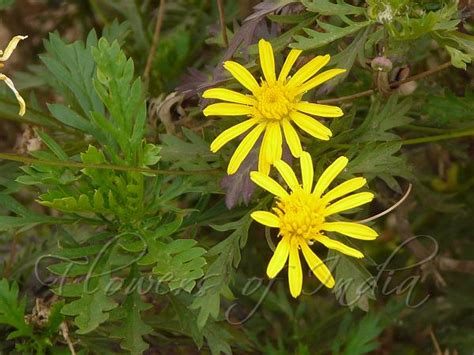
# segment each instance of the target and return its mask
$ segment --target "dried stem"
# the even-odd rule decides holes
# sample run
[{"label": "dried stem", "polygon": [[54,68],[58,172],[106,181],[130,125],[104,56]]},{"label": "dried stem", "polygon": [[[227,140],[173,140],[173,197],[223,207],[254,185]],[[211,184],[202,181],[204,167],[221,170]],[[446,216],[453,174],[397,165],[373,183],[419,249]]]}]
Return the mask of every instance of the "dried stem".
[{"label": "dried stem", "polygon": [[217,0],[218,12],[219,12],[220,26],[223,39],[225,46],[228,47],[228,40],[226,28],[225,19],[224,9],[222,0]]},{"label": "dried stem", "polygon": [[160,4],[157,18],[155,26],[153,38],[152,43],[149,54],[147,60],[143,76],[145,81],[147,81],[149,77],[156,52],[157,46],[158,44],[164,17],[165,7],[165,0],[160,0]]},{"label": "dried stem", "polygon": [[[418,74],[409,77],[403,80],[395,82],[389,84],[390,88],[394,88],[406,83],[424,78],[432,75],[447,68],[451,67],[451,62],[446,62],[434,68]],[[376,92],[376,89],[370,89],[354,94],[333,99],[319,100],[318,99],[317,103],[322,104],[332,104],[341,102],[346,101],[351,101],[358,98],[362,97],[369,96]]]}]

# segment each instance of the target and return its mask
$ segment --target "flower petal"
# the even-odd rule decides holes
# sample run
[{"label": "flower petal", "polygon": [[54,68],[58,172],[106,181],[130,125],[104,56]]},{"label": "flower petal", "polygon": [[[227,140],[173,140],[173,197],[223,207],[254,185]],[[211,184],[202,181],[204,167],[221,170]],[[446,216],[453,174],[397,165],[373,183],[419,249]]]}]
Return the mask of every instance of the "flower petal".
[{"label": "flower petal", "polygon": [[272,213],[267,211],[256,211],[251,213],[251,216],[254,220],[263,225],[274,228],[279,228],[280,225],[278,217]]},{"label": "flower petal", "polygon": [[301,154],[302,150],[302,148],[300,140],[298,135],[296,131],[291,124],[289,120],[285,119],[282,120],[282,125],[285,138],[288,145],[291,153],[294,157],[299,158]]},{"label": "flower petal", "polygon": [[248,105],[254,105],[258,103],[255,98],[249,95],[245,95],[228,89],[222,88],[212,88],[207,90],[203,93],[202,97],[208,99],[217,99],[230,102],[243,104]]},{"label": "flower petal", "polygon": [[357,177],[346,181],[335,187],[322,196],[325,202],[330,202],[338,198],[348,194],[362,187],[366,184],[366,179],[362,177]]},{"label": "flower petal", "polygon": [[301,53],[302,53],[302,50],[294,49],[292,49],[288,55],[279,74],[278,81],[285,81],[292,67]]},{"label": "flower petal", "polygon": [[324,263],[311,249],[306,243],[301,243],[301,249],[308,265],[313,273],[325,286],[329,288],[333,288],[335,284],[335,281],[330,271]]},{"label": "flower petal", "polygon": [[273,50],[270,42],[261,39],[258,44],[259,51],[260,63],[264,76],[267,82],[272,83],[276,82],[275,64]]},{"label": "flower petal", "polygon": [[218,135],[210,145],[210,150],[215,153],[226,144],[233,139],[237,137],[245,132],[253,126],[258,123],[257,119],[252,118],[244,121],[227,129]]},{"label": "flower petal", "polygon": [[270,171],[270,164],[267,159],[266,156],[267,151],[270,137],[268,128],[267,130],[266,128],[260,147],[258,162],[258,171],[264,173],[262,174],[268,175]]},{"label": "flower petal", "polygon": [[313,118],[297,111],[290,112],[290,117],[300,128],[314,137],[323,140],[328,140],[332,135],[332,133],[329,128],[328,128]]},{"label": "flower petal", "polygon": [[347,246],[341,242],[334,240],[333,240],[326,236],[320,235],[315,239],[319,242],[320,242],[328,248],[334,250],[338,251],[346,255],[347,255],[358,258],[363,258],[364,256],[361,252],[356,249]]},{"label": "flower petal", "polygon": [[20,106],[19,115],[22,116],[25,114],[26,110],[26,105],[24,100],[17,90],[16,89],[12,80],[5,75],[0,73],[0,81],[4,81],[11,90],[13,91]]},{"label": "flower petal", "polygon": [[231,116],[250,115],[253,111],[253,107],[245,105],[232,103],[217,103],[207,106],[203,111],[203,115],[208,116],[212,115],[215,116]]},{"label": "flower petal", "polygon": [[302,270],[299,254],[298,243],[294,238],[291,242],[289,253],[289,261],[288,270],[289,286],[291,295],[295,298],[299,296],[301,292],[303,279]]},{"label": "flower petal", "polygon": [[281,160],[279,160],[274,163],[274,165],[289,187],[294,191],[300,187],[299,183],[295,174],[291,167],[285,162]]},{"label": "flower petal", "polygon": [[252,148],[265,128],[265,123],[262,123],[257,126],[244,138],[235,151],[231,158],[226,172],[230,175],[234,174],[237,171],[241,164]]},{"label": "flower petal", "polygon": [[324,216],[327,216],[351,209],[367,203],[373,200],[374,196],[371,192],[362,192],[360,193],[354,194],[337,201],[326,208],[324,212]]},{"label": "flower petal", "polygon": [[286,190],[279,184],[274,180],[268,176],[260,172],[251,171],[250,176],[251,180],[257,185],[261,187],[276,196],[281,198],[285,198],[289,196]]},{"label": "flower petal", "polygon": [[268,143],[266,146],[266,158],[269,163],[272,164],[277,160],[281,158],[282,154],[282,136],[280,126],[278,123],[271,123],[267,125],[268,139]]},{"label": "flower petal", "polygon": [[301,155],[300,161],[302,177],[303,184],[303,188],[306,192],[310,193],[312,188],[314,176],[314,170],[311,155],[307,152],[303,152]]},{"label": "flower petal", "polygon": [[323,117],[340,117],[344,115],[343,111],[339,107],[335,106],[318,104],[302,101],[296,105],[296,109],[302,112],[313,115]]},{"label": "flower petal", "polygon": [[325,82],[342,73],[346,72],[346,70],[344,69],[330,69],[318,75],[310,80],[309,80],[297,88],[296,93],[299,94],[303,94],[308,91]]},{"label": "flower petal", "polygon": [[17,35],[12,38],[8,44],[4,52],[0,51],[0,61],[3,62],[8,60],[20,41],[25,39],[29,37],[27,36]]},{"label": "flower petal", "polygon": [[348,163],[348,158],[341,156],[332,163],[322,174],[318,180],[313,192],[318,197],[327,189],[332,182],[342,171],[346,167]]},{"label": "flower petal", "polygon": [[359,223],[351,222],[326,222],[321,225],[321,229],[326,231],[337,232],[356,239],[367,240],[373,240],[377,238],[378,234],[375,230],[365,225]]},{"label": "flower petal", "polygon": [[298,70],[295,75],[291,77],[287,84],[289,88],[295,88],[303,83],[309,79],[319,71],[323,67],[330,61],[330,55],[325,55],[323,56],[318,56],[314,58]]},{"label": "flower petal", "polygon": [[224,68],[230,72],[234,78],[235,78],[246,88],[252,92],[255,92],[259,87],[258,83],[252,75],[245,67],[238,63],[233,61],[225,61],[224,64]]},{"label": "flower petal", "polygon": [[289,238],[284,238],[284,236],[278,244],[270,261],[267,267],[267,274],[269,278],[274,278],[282,269],[286,263],[288,256],[290,248],[290,243]]}]

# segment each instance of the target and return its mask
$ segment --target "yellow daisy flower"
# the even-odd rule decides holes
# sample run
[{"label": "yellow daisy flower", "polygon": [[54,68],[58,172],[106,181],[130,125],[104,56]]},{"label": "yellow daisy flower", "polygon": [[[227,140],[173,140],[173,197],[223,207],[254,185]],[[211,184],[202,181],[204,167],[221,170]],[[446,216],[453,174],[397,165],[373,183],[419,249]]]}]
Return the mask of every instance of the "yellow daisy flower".
[{"label": "yellow daisy flower", "polygon": [[348,162],[347,157],[340,157],[327,168],[313,187],[313,165],[310,154],[302,151],[300,160],[302,177],[302,185],[299,184],[294,172],[288,164],[281,160],[276,161],[274,165],[290,189],[290,194],[274,180],[261,172],[251,172],[250,176],[253,182],[276,196],[277,202],[272,213],[267,211],[255,211],[250,216],[256,221],[266,226],[280,229],[279,235],[281,238],[267,267],[267,275],[273,279],[282,269],[289,258],[288,275],[290,291],[293,297],[300,296],[303,277],[299,253],[300,249],[308,265],[316,277],[328,288],[332,288],[336,284],[330,271],[323,262],[312,250],[309,246],[316,241],[331,249],[356,258],[363,258],[363,253],[323,234],[326,232],[337,232],[350,237],[363,240],[373,240],[378,236],[377,232],[365,225],[353,222],[329,221],[329,217],[341,212],[370,202],[375,196],[369,192],[362,192],[343,197],[366,185],[366,180],[361,177],[356,177],[345,182],[324,193],[335,178],[346,166]]},{"label": "yellow daisy flower", "polygon": [[277,78],[275,70],[275,64],[272,46],[269,42],[261,39],[258,44],[261,68],[264,76],[259,86],[257,81],[245,67],[233,61],[225,61],[224,66],[251,94],[245,94],[222,88],[214,88],[204,91],[203,97],[209,99],[219,99],[227,102],[211,104],[203,110],[205,116],[217,115],[222,116],[237,116],[246,115],[248,119],[222,132],[211,144],[211,151],[216,152],[228,142],[253,128],[241,142],[230,160],[227,171],[229,175],[234,174],[259,138],[263,133],[263,138],[259,155],[259,171],[268,174],[270,165],[282,157],[282,132],[293,156],[299,158],[302,151],[301,142],[293,124],[314,137],[323,140],[327,140],[332,136],[332,132],[318,121],[309,115],[324,117],[339,117],[344,114],[339,107],[312,103],[301,100],[302,96],[308,91],[342,73],[346,69],[330,69],[317,75],[315,74],[331,60],[329,55],[317,56],[299,69],[292,77],[289,76],[290,70],[302,51],[293,48],[287,57]]},{"label": "yellow daisy flower", "polygon": [[[5,51],[0,50],[0,69],[4,67],[3,62],[7,61],[10,57],[13,52],[16,48],[18,43],[28,37],[26,36],[17,35],[11,39],[6,48]],[[16,89],[12,80],[2,73],[0,73],[0,80],[5,82],[14,93],[20,106],[19,116],[24,116],[26,109],[25,101],[24,100]]]}]

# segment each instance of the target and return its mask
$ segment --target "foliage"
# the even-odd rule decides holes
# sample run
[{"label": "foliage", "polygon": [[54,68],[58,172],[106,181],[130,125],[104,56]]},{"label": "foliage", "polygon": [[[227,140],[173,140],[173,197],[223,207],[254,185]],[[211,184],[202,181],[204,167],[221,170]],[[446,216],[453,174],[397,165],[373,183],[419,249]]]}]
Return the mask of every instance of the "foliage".
[{"label": "foliage", "polygon": [[[471,293],[464,274],[472,271],[472,207],[474,202],[472,144],[474,110],[472,89],[473,29],[462,3],[454,0],[415,1],[405,0],[340,0],[262,1],[252,9],[244,2],[223,1],[225,40],[222,34],[218,1],[180,0],[175,2],[106,0],[64,6],[65,16],[52,1],[44,5],[51,21],[60,16],[58,30],[41,39],[27,20],[39,14],[26,15],[20,1],[0,1],[1,15],[18,17],[18,24],[5,21],[10,30],[30,36],[17,47],[24,70],[8,73],[27,102],[27,113],[20,119],[15,101],[8,90],[0,87],[0,353],[69,353],[71,345],[77,353],[101,353],[106,348],[118,353],[177,353],[363,354],[378,351],[396,353],[436,352],[436,341],[445,352],[468,353],[474,348]],[[364,176],[377,199],[368,207],[353,209],[350,220],[359,221],[379,214],[401,199],[411,183],[412,193],[395,211],[367,223],[381,234],[372,243],[330,235],[363,251],[366,258],[357,259],[314,245],[315,253],[329,265],[337,285],[326,291],[306,268],[303,295],[292,300],[283,276],[269,281],[265,273],[279,235],[252,222],[251,212],[275,207],[271,196],[251,182],[249,175],[257,167],[258,149],[251,150],[235,175],[226,176],[225,169],[240,137],[213,154],[209,143],[239,120],[205,118],[201,110],[210,103],[201,96],[204,90],[217,86],[240,91],[223,69],[223,62],[232,59],[244,65],[259,79],[258,39],[271,41],[278,69],[291,48],[303,50],[295,65],[298,69],[316,55],[331,54],[330,67],[348,70],[303,96],[306,101],[341,106],[345,116],[324,120],[334,135],[325,142],[302,135],[302,146],[313,158],[316,178],[342,154],[350,160],[340,179]],[[299,172],[299,165],[284,144],[282,157]],[[155,33],[160,3],[166,4],[159,34]],[[439,251],[431,263],[421,259],[436,246]],[[408,76],[424,72],[417,82],[399,82]],[[418,247],[404,244],[411,235],[420,238]]]}]

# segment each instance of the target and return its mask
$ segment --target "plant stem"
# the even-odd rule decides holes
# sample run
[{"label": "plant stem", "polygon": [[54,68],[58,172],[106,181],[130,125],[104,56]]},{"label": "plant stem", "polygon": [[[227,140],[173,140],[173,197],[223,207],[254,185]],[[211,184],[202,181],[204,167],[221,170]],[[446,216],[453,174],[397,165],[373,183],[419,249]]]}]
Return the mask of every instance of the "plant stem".
[{"label": "plant stem", "polygon": [[[451,67],[451,62],[446,62],[434,68],[418,74],[409,77],[403,80],[391,83],[388,85],[392,88],[394,88],[405,83],[421,79],[432,75],[447,68]],[[376,89],[370,89],[354,94],[333,99],[319,100],[318,99],[317,103],[322,104],[330,104],[337,103],[345,101],[351,101],[361,97],[369,96],[376,92]]]},{"label": "plant stem", "polygon": [[424,137],[400,140],[398,142],[402,143],[404,145],[409,145],[426,143],[438,141],[463,137],[470,136],[474,136],[474,128],[469,128],[471,129],[460,131],[456,131],[444,134],[437,135]]},{"label": "plant stem", "polygon": [[70,161],[59,161],[57,160],[49,161],[37,159],[19,155],[4,153],[0,153],[0,160],[5,160],[21,162],[25,164],[33,164],[81,169],[87,168],[92,169],[99,169],[146,173],[156,175],[190,175],[213,174],[217,174],[221,173],[221,169],[197,170],[188,171],[174,170],[151,169],[149,168],[135,167],[106,164],[88,164]]},{"label": "plant stem", "polygon": [[220,24],[223,40],[226,47],[228,47],[228,41],[226,28],[225,19],[224,9],[223,5],[222,0],[217,0],[217,4],[219,13]]},{"label": "plant stem", "polygon": [[160,3],[156,22],[154,32],[152,43],[149,54],[147,60],[143,76],[146,83],[147,82],[150,74],[158,43],[160,35],[163,22],[164,15],[165,9],[165,0],[160,0]]}]

